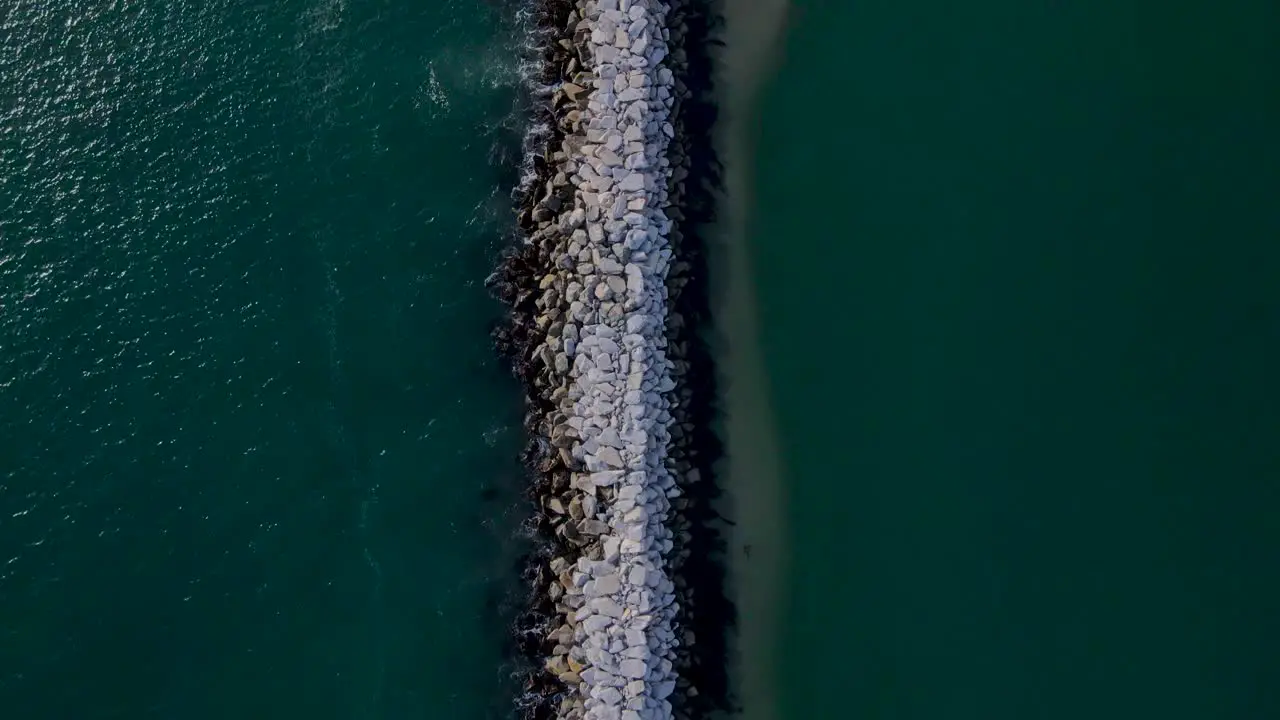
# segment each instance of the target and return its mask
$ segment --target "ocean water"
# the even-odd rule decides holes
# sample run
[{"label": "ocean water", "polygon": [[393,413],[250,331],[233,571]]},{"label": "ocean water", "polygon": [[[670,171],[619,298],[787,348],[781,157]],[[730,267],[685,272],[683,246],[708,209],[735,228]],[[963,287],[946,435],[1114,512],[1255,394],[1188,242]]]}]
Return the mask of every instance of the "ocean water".
[{"label": "ocean water", "polygon": [[511,700],[503,625],[521,542],[519,390],[492,353],[487,331],[501,311],[481,286],[501,248],[519,153],[520,35],[515,2],[313,0],[84,3],[11,0],[0,14],[0,716],[25,720],[133,718],[472,718],[502,715]]},{"label": "ocean water", "polygon": [[783,470],[787,598],[780,608],[780,717],[889,719],[1164,718],[1253,720],[1280,716],[1276,552],[1280,544],[1280,228],[1280,81],[1279,8],[1272,2],[795,2],[783,61],[760,106],[751,239],[760,328]]},{"label": "ocean water", "polygon": [[[512,0],[11,2],[0,9],[0,715],[23,719],[468,718],[504,716],[514,691],[504,646],[521,541],[519,390],[491,352],[487,331],[500,312],[481,285],[503,243],[521,136],[518,9]],[[752,670],[777,681],[777,718],[1263,718],[1279,716],[1275,562],[1280,419],[1280,244],[1276,8],[1267,4],[827,2],[794,2],[783,61],[754,118],[749,252],[781,483],[739,523],[785,527],[782,538],[755,540],[754,558],[785,558],[775,587],[779,647]]]}]

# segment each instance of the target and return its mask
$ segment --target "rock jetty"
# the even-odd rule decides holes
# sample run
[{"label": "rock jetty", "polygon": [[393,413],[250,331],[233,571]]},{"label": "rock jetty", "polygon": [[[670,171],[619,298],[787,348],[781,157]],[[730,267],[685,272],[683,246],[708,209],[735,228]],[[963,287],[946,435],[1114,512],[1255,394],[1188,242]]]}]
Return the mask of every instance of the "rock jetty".
[{"label": "rock jetty", "polygon": [[539,664],[530,670],[519,706],[524,717],[605,720],[696,717],[725,702],[723,631],[732,618],[713,557],[720,549],[710,525],[711,467],[715,454],[710,428],[711,376],[695,328],[705,312],[695,228],[709,219],[714,158],[706,155],[713,116],[689,85],[710,80],[704,42],[709,31],[707,7],[682,0],[548,0],[537,7],[539,125],[527,140],[528,175],[516,194],[520,237],[489,283],[511,309],[511,319],[494,334],[528,392],[526,465],[532,470],[531,494],[538,507],[533,530],[540,544],[522,571],[531,586],[528,609],[514,628],[521,650]]}]

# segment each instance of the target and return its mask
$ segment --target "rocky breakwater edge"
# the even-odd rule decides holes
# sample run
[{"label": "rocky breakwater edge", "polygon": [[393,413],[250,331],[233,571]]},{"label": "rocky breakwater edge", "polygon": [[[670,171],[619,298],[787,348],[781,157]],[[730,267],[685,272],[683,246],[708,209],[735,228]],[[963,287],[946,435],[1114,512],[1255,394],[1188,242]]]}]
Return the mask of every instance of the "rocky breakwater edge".
[{"label": "rocky breakwater edge", "polygon": [[694,585],[672,571],[689,563],[699,535],[690,522],[706,484],[696,454],[697,388],[691,386],[689,326],[677,309],[695,266],[678,258],[684,214],[673,202],[699,193],[685,190],[691,173],[680,103],[693,97],[680,76],[688,69],[683,49],[670,44],[690,36],[682,16],[698,11],[691,4],[653,0],[548,0],[537,7],[540,109],[544,120],[527,141],[528,176],[516,194],[521,234],[489,283],[512,310],[510,320],[495,336],[528,391],[526,464],[532,471],[531,494],[538,507],[532,529],[540,545],[522,570],[530,585],[529,608],[514,628],[522,651],[538,662],[528,673],[519,707],[524,717],[623,719],[700,717],[722,690],[703,694],[690,680],[708,660],[696,653]]}]

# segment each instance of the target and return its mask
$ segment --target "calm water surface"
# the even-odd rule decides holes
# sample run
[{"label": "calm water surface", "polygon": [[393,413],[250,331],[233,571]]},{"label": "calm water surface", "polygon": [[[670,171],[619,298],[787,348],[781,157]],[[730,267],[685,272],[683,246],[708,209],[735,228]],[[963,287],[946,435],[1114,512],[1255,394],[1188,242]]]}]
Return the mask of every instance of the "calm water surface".
[{"label": "calm water surface", "polygon": [[797,2],[787,58],[765,102],[759,136],[754,247],[763,337],[786,472],[790,603],[783,612],[782,716],[800,718],[1165,718],[1249,720],[1280,715],[1276,551],[1280,546],[1280,206],[1280,93],[1280,8],[1270,2],[906,3],[902,2]]}]

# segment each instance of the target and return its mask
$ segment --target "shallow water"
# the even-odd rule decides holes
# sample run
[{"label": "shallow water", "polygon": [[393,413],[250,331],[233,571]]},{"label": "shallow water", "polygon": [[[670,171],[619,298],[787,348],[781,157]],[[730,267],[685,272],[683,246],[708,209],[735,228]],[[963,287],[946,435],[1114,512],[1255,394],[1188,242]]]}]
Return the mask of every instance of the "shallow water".
[{"label": "shallow water", "polygon": [[719,220],[710,237],[715,325],[708,333],[716,353],[722,394],[720,431],[725,441],[726,457],[718,473],[724,491],[723,511],[735,523],[724,532],[728,547],[728,584],[738,617],[731,662],[734,691],[745,720],[768,720],[778,715],[778,633],[786,590],[784,573],[789,554],[775,413],[761,347],[758,300],[749,232],[756,185],[754,158],[757,151],[758,96],[777,63],[789,5],[782,0],[725,0],[725,22],[716,91],[720,99],[719,153],[726,169]]},{"label": "shallow water", "polygon": [[502,242],[522,129],[516,108],[520,38],[510,3],[350,2],[52,4],[19,0],[0,12],[0,74],[10,97],[0,108],[0,633],[0,706],[13,718],[498,717],[510,703],[501,619],[519,550],[519,391],[491,351],[487,330],[500,311],[481,285]]}]

